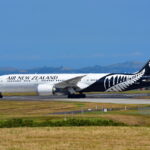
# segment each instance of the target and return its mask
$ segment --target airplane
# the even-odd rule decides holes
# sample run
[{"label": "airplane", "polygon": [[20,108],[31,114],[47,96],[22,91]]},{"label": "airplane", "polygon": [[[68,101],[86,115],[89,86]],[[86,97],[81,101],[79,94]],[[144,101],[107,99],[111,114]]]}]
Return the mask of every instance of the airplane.
[{"label": "airplane", "polygon": [[38,94],[36,95],[45,96],[56,95],[61,93],[62,94],[68,95],[68,98],[84,98],[86,97],[85,92],[118,92],[130,90],[137,89],[150,86],[150,59],[144,66],[141,70],[133,74],[123,73],[103,73],[95,74],[91,73],[85,74],[16,74],[6,75],[0,76],[0,98],[2,98],[4,93],[31,93],[33,92]]}]

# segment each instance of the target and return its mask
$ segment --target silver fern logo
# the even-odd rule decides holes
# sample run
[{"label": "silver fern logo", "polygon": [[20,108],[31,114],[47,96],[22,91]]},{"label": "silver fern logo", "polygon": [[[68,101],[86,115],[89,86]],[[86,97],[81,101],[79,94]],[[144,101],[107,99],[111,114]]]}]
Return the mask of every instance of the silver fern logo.
[{"label": "silver fern logo", "polygon": [[142,70],[142,71],[136,74],[132,75],[125,75],[119,74],[111,75],[105,78],[104,83],[105,91],[111,92],[109,91],[123,91],[129,87],[129,86],[133,84],[137,81],[144,75],[145,71],[145,69]]}]

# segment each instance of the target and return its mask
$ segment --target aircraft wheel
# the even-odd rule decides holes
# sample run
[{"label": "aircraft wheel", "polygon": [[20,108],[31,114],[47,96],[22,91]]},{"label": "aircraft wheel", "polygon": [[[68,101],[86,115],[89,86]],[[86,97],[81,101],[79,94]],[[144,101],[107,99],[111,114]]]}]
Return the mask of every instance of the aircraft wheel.
[{"label": "aircraft wheel", "polygon": [[70,94],[69,93],[68,98],[86,98],[86,95],[84,94]]}]

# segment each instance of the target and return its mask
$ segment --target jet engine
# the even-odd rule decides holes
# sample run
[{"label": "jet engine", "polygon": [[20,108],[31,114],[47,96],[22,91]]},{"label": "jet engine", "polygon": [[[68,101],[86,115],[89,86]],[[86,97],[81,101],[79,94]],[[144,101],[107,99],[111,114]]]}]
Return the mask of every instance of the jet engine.
[{"label": "jet engine", "polygon": [[55,89],[53,85],[45,84],[40,84],[39,86],[38,84],[37,91],[40,96],[49,96],[54,94],[55,93]]}]

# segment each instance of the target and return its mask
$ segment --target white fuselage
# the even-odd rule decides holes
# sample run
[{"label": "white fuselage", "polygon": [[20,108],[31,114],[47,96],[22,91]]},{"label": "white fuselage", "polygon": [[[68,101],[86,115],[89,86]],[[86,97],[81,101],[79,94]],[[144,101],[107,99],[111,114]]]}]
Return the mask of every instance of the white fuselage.
[{"label": "white fuselage", "polygon": [[52,86],[62,82],[76,77],[83,76],[84,76],[79,83],[80,83],[79,86],[82,85],[80,86],[84,85],[84,86],[79,88],[83,89],[89,86],[101,78],[107,75],[108,74],[11,74],[13,75],[8,75],[0,76],[0,92],[3,93],[17,93],[22,92],[20,93],[33,92],[37,92],[37,90],[38,86],[43,84],[52,85]]}]

